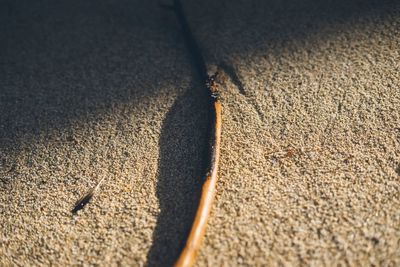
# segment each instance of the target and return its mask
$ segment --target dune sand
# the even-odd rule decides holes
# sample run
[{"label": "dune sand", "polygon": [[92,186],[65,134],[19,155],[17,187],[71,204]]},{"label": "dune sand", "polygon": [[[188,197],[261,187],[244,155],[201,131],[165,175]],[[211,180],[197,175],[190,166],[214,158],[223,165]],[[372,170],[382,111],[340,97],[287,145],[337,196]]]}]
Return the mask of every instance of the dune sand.
[{"label": "dune sand", "polygon": [[[196,76],[174,14],[158,7],[158,1],[0,1],[0,197],[0,266],[70,266],[74,265],[127,266],[168,266],[176,259],[190,226],[201,184],[207,124],[201,85]],[[218,193],[196,266],[400,266],[400,6],[394,1],[316,1],[211,1],[183,1],[194,32],[211,67],[222,63],[229,75],[222,91],[223,115],[223,131]],[[74,216],[70,212],[76,200],[103,176],[106,180],[91,203]]]}]

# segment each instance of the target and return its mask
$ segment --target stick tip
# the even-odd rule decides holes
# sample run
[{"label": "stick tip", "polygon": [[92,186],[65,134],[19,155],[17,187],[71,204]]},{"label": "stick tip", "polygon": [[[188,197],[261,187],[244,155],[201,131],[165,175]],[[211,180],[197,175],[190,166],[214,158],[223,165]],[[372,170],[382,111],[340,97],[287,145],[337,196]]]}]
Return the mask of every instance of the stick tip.
[{"label": "stick tip", "polygon": [[74,214],[75,214],[80,210],[84,208],[92,198],[94,194],[94,190],[90,190],[89,192],[82,197],[75,203],[74,208],[70,211]]}]

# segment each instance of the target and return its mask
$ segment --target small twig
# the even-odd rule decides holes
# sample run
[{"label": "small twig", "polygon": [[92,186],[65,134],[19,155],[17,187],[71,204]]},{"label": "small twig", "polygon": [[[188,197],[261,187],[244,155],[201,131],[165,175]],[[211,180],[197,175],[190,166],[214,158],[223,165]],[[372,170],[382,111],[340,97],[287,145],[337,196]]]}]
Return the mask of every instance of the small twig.
[{"label": "small twig", "polygon": [[70,211],[74,214],[75,214],[85,206],[93,197],[95,193],[99,188],[102,182],[104,181],[105,177],[103,177],[100,181],[83,196],[75,203],[74,208]]},{"label": "small twig", "polygon": [[200,49],[191,31],[186,17],[181,4],[179,0],[174,0],[174,10],[178,20],[181,25],[186,44],[192,56],[196,68],[201,78],[205,83],[205,87],[208,92],[208,96],[210,105],[211,121],[211,127],[209,165],[204,184],[203,184],[199,203],[191,230],[184,247],[175,265],[176,267],[188,266],[192,266],[194,262],[203,238],[215,195],[217,179],[217,173],[220,154],[221,125],[222,121],[221,116],[221,106],[216,78],[218,74],[218,70],[214,75],[208,75],[206,65]]},{"label": "small twig", "polygon": [[[211,142],[210,141],[211,149],[210,166],[206,176],[206,178],[202,188],[200,200],[192,227],[184,248],[175,265],[176,267],[185,266],[192,266],[195,260],[195,258],[200,247],[210,213],[212,205],[215,195],[217,179],[217,173],[220,154],[221,125],[222,121],[221,116],[221,104],[218,97],[212,97],[213,104],[212,106],[213,120]],[[209,88],[214,91],[214,94],[218,92],[214,84],[214,88]]]}]

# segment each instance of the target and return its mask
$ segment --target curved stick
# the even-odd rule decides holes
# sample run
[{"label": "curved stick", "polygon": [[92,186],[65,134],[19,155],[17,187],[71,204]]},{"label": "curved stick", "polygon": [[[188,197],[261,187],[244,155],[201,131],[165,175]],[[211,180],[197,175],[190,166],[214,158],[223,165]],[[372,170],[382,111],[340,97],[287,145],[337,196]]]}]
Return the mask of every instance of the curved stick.
[{"label": "curved stick", "polygon": [[202,239],[204,235],[207,223],[215,195],[217,179],[217,173],[220,154],[221,124],[222,123],[221,114],[221,104],[218,97],[213,97],[211,110],[214,115],[212,119],[213,119],[211,142],[210,168],[207,173],[205,181],[202,187],[201,195],[199,204],[192,227],[184,248],[175,265],[177,267],[192,266],[195,260],[196,256],[201,244]]},{"label": "curved stick", "polygon": [[88,191],[87,191],[85,195],[84,195],[78,200],[76,202],[73,209],[70,211],[74,214],[75,214],[85,206],[93,197],[95,193],[99,188],[103,181],[104,181],[105,177],[103,177],[97,184]]},{"label": "curved stick", "polygon": [[174,10],[181,27],[183,35],[186,45],[192,56],[193,62],[201,80],[205,82],[205,86],[208,92],[209,102],[209,107],[211,115],[211,135],[209,160],[209,166],[202,189],[199,203],[191,230],[184,247],[175,265],[177,267],[183,267],[192,266],[194,262],[203,238],[215,195],[217,179],[217,174],[219,159],[221,132],[221,104],[219,99],[218,88],[216,81],[218,70],[213,76],[208,76],[206,64],[198,44],[191,31],[180,0],[174,0],[174,4],[168,8]]}]

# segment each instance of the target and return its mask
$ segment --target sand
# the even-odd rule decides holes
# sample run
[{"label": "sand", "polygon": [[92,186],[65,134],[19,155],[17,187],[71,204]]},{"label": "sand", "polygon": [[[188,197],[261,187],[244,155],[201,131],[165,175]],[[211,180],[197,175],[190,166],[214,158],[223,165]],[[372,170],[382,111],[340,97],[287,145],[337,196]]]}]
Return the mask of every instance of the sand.
[{"label": "sand", "polygon": [[[196,76],[173,12],[159,8],[158,1],[59,1],[0,1],[0,189],[0,266],[169,266],[176,259],[190,226],[202,180],[207,123],[201,84]],[[210,1],[184,1],[185,8],[208,65],[225,65],[227,81],[222,90],[223,118],[222,147],[217,197],[196,266],[400,266],[400,5],[393,1],[260,1]],[[70,212],[76,200],[103,176],[106,180],[91,203],[74,216]]]}]

